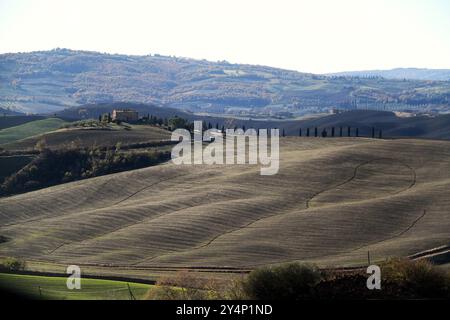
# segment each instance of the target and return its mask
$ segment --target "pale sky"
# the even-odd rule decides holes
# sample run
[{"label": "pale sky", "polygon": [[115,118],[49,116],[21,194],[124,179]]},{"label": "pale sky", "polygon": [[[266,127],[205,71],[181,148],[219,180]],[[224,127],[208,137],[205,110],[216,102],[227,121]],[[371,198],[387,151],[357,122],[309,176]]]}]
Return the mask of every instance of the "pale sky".
[{"label": "pale sky", "polygon": [[0,0],[0,52],[21,52],[62,48],[129,54],[160,54],[211,60],[226,60],[233,63],[257,64],[315,73],[406,67],[450,68],[450,0],[255,0],[36,0]]}]

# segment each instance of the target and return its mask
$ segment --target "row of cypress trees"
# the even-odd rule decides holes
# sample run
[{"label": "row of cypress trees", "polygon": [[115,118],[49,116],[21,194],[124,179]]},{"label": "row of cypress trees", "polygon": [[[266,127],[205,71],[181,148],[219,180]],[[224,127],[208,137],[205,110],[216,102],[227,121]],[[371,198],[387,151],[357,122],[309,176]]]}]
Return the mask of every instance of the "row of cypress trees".
[{"label": "row of cypress trees", "polygon": [[[338,134],[335,127],[331,127],[331,133],[328,132],[327,128],[323,128],[320,134],[321,137],[330,137],[328,136],[334,137],[338,136],[339,137],[345,137],[343,136],[351,137],[353,128],[350,126],[344,127],[340,126]],[[306,128],[305,136],[308,137],[312,136],[319,137],[319,131],[318,127],[315,127],[313,133],[311,132],[312,128]],[[381,128],[377,131],[373,126],[371,132],[371,137],[373,138],[377,137],[381,139],[383,137]],[[355,128],[353,131],[353,137],[359,137],[360,135],[359,128]],[[299,136],[303,136],[302,127],[299,130]]]}]

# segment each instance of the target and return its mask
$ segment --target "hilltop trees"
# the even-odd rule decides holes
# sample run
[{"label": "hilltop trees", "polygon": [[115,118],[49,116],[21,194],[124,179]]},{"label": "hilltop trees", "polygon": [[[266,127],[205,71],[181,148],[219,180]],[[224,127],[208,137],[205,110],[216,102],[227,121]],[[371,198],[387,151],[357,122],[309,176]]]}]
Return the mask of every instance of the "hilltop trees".
[{"label": "hilltop trees", "polygon": [[169,119],[168,122],[168,126],[170,129],[171,130],[175,130],[180,128],[185,129],[189,127],[189,125],[188,121],[184,119],[177,116],[174,117]]}]

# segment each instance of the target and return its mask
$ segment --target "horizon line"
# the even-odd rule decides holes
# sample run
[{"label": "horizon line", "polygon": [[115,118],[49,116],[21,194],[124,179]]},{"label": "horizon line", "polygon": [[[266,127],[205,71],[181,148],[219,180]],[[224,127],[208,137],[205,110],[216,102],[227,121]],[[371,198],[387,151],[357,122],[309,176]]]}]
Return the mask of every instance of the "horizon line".
[{"label": "horizon line", "polygon": [[145,57],[149,56],[154,57],[165,57],[169,58],[190,60],[199,61],[205,61],[211,63],[225,63],[233,65],[259,66],[288,71],[314,75],[321,75],[325,76],[330,75],[337,75],[341,73],[366,72],[372,72],[400,70],[413,70],[411,69],[419,70],[442,71],[450,70],[450,68],[440,68],[418,67],[417,66],[385,68],[344,70],[340,71],[316,73],[318,72],[309,72],[298,70],[263,64],[236,62],[231,62],[225,59],[223,60],[215,60],[204,58],[196,58],[181,56],[155,53],[139,54],[134,54],[113,52],[101,51],[86,49],[77,49],[57,47],[50,49],[43,49],[27,51],[7,52],[0,52],[0,55],[25,54],[29,54],[45,52],[60,51],[82,52],[89,53],[94,53],[106,55],[141,57]]}]

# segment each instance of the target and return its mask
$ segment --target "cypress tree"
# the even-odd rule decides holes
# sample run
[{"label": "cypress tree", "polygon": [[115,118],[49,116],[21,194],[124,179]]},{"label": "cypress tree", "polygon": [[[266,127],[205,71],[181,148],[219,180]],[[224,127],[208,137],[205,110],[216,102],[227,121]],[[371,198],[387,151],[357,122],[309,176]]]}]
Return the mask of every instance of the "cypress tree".
[{"label": "cypress tree", "polygon": [[299,131],[299,135],[301,138],[302,134],[302,129],[300,127]]},{"label": "cypress tree", "polygon": [[351,128],[352,127],[348,126],[348,137],[351,137]]},{"label": "cypress tree", "polygon": [[315,137],[318,137],[318,129],[319,128],[315,127]]},{"label": "cypress tree", "polygon": [[376,128],[372,127],[372,138],[375,138],[375,129]]},{"label": "cypress tree", "polygon": [[309,137],[310,135],[310,130],[311,129],[307,128],[306,136]]},{"label": "cypress tree", "polygon": [[340,126],[340,137],[343,137],[343,128],[344,127]]},{"label": "cypress tree", "polygon": [[332,137],[335,137],[335,129],[336,128],[332,127],[331,134]]},{"label": "cypress tree", "polygon": [[356,128],[356,137],[359,137],[359,128]]}]

